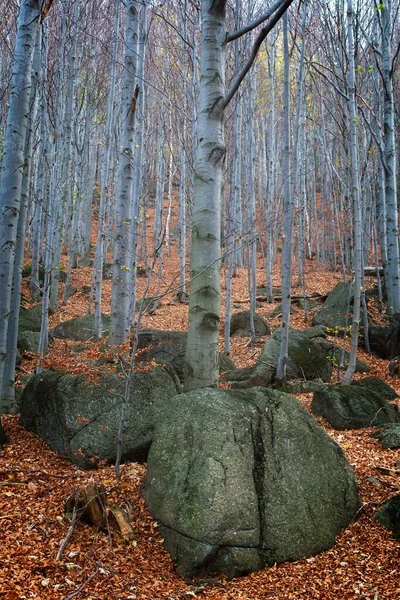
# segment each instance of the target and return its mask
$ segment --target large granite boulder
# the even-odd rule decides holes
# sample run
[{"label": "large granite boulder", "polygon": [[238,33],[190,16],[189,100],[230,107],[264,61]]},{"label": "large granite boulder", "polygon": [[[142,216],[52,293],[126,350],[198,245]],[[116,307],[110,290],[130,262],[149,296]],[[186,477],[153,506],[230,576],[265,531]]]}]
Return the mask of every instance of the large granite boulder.
[{"label": "large granite boulder", "polygon": [[38,352],[40,337],[40,332],[34,331],[24,331],[19,334],[18,340],[18,347],[21,352]]},{"label": "large granite boulder", "polygon": [[[181,382],[184,378],[184,372],[185,356],[187,337],[187,332],[166,330],[149,329],[140,331],[138,338],[138,344],[137,361],[148,361],[153,360],[160,364],[168,364],[174,368]],[[231,359],[223,353],[219,353],[219,367],[221,373],[229,372],[235,369],[235,365]]]},{"label": "large granite boulder", "polygon": [[331,426],[339,430],[364,428],[383,425],[383,424],[400,422],[399,412],[395,406],[388,403],[386,399],[375,392],[365,387],[350,385],[331,385],[320,389],[314,392],[313,399],[311,405],[311,411],[316,415],[321,416],[326,419]]},{"label": "large granite boulder", "polygon": [[369,326],[369,340],[371,351],[381,358],[390,360],[400,355],[400,314],[397,314],[386,318],[386,323],[382,324],[373,324]]},{"label": "large granite boulder", "polygon": [[[58,372],[47,371],[31,378],[23,392],[20,406],[21,422],[24,427],[40,436],[52,449],[83,468],[88,467],[99,459],[114,462],[116,455],[116,444],[125,385],[125,378],[111,374],[104,374],[98,381],[90,382],[85,377]],[[146,459],[152,439],[155,420],[168,411],[169,399],[181,390],[175,373],[169,368],[158,367],[147,372],[133,373],[127,406],[123,440],[122,455],[124,460],[142,461]]]},{"label": "large granite boulder", "polygon": [[[61,323],[54,328],[51,333],[53,338],[78,340],[81,341],[87,341],[94,337],[94,315],[85,315]],[[110,322],[110,317],[103,314],[102,317],[103,335],[107,335]]]},{"label": "large granite boulder", "polygon": [[158,522],[165,546],[170,553],[180,575],[188,580],[220,573],[234,577],[277,563],[315,554],[332,546],[339,531],[350,523],[360,506],[354,475],[340,448],[292,396],[270,389],[253,388],[247,391],[204,389],[177,396],[170,400],[167,413],[157,423],[153,442],[148,457],[148,469],[144,491],[149,509]]},{"label": "large granite boulder", "polygon": [[[291,328],[289,334],[287,373],[287,378],[301,378],[306,380],[319,379],[329,382],[332,372],[332,363],[325,349],[318,344],[315,338],[316,331],[313,327],[313,332],[309,335],[306,330],[302,331]],[[249,368],[239,369],[228,374],[227,379],[233,382],[232,387],[239,388],[245,388],[257,386],[266,386],[274,382],[280,351],[281,335],[282,329],[277,329],[265,344],[255,365]]]},{"label": "large granite boulder", "polygon": [[382,504],[380,510],[376,513],[375,517],[378,522],[385,527],[391,531],[394,538],[400,540],[400,494],[396,494],[391,498],[387,501]]},{"label": "large granite boulder", "polygon": [[400,448],[400,423],[385,426],[383,429],[376,433],[372,434],[372,437],[378,439],[383,447],[387,449],[396,449]]},{"label": "large granite boulder", "polygon": [[25,309],[21,308],[19,315],[19,322],[18,326],[19,330],[19,335],[25,331],[29,331],[40,332],[41,326],[42,304],[38,304],[33,307],[29,309]]},{"label": "large granite boulder", "polygon": [[396,391],[384,381],[376,377],[370,376],[372,377],[365,377],[365,378],[353,381],[351,385],[358,387],[366,388],[374,392],[383,398],[389,401],[398,398],[398,395]]},{"label": "large granite boulder", "polygon": [[[245,310],[232,314],[230,322],[230,336],[245,337],[251,335],[250,326],[250,318],[251,310]],[[254,313],[254,322],[255,334],[259,336],[271,335],[271,331],[268,324],[258,313]]]},{"label": "large granite boulder", "polygon": [[[327,359],[331,361],[332,366],[334,370],[346,370],[349,363],[350,354],[339,345],[335,344],[329,340],[319,337],[314,340],[325,350]],[[358,373],[367,373],[370,369],[368,364],[357,358],[355,372]]]},{"label": "large granite boulder", "polygon": [[348,316],[350,303],[353,297],[353,294],[351,290],[351,284],[339,282],[329,294],[325,301],[323,306],[319,312],[314,315],[313,320],[313,325],[323,325],[333,329],[337,329],[341,330],[349,325],[350,321]]}]

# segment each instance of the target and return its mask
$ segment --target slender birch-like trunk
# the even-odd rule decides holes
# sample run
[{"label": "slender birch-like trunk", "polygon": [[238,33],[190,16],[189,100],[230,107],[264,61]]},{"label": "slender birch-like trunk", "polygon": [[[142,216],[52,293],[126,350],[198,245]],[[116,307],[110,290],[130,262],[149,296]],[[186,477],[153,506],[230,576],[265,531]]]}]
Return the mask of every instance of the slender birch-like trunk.
[{"label": "slender birch-like trunk", "polygon": [[37,113],[37,89],[39,81],[41,54],[41,31],[39,27],[37,34],[33,62],[27,129],[25,143],[25,166],[22,183],[20,211],[17,229],[17,235],[13,274],[13,280],[7,338],[7,349],[1,390],[1,398],[0,402],[5,412],[15,412],[15,371],[21,292],[22,270],[23,262],[27,212],[28,208],[29,190],[31,179],[34,129]]},{"label": "slender birch-like trunk", "polygon": [[387,253],[387,281],[385,281],[387,294],[387,314],[400,313],[400,267],[397,190],[395,125],[394,120],[395,112],[393,86],[393,69],[391,53],[391,38],[393,29],[392,8],[392,0],[389,0],[382,5],[381,15],[382,19],[382,69],[384,108],[384,159],[386,219]]},{"label": "slender birch-like trunk", "polygon": [[348,39],[348,56],[349,64],[348,79],[349,101],[349,116],[351,175],[353,210],[354,212],[354,243],[353,264],[355,276],[354,277],[354,292],[353,315],[351,337],[351,346],[348,366],[342,381],[343,384],[350,384],[353,375],[355,371],[360,319],[360,310],[362,279],[362,231],[359,165],[357,129],[357,110],[355,86],[354,38],[353,37],[353,15],[352,0],[347,0],[347,7]]},{"label": "slender birch-like trunk", "polygon": [[5,139],[0,188],[0,347],[0,385],[2,383],[7,341],[8,324],[10,312],[14,262],[16,250],[18,222],[21,209],[21,201],[22,185],[25,162],[25,143],[28,121],[31,84],[32,59],[41,12],[41,2],[37,0],[22,0],[18,21],[16,44],[13,61],[13,69],[9,107],[5,132]]},{"label": "slender birch-like trunk", "polygon": [[133,262],[131,241],[132,213],[132,198],[134,165],[133,161],[135,136],[135,118],[137,106],[138,92],[136,87],[138,52],[139,9],[141,3],[137,0],[128,0],[126,5],[125,44],[124,67],[122,77],[121,90],[122,120],[121,124],[120,151],[118,160],[117,189],[114,230],[112,291],[111,304],[111,316],[109,340],[110,345],[117,345],[127,340],[130,331],[131,317],[131,281],[132,277],[131,266]]},{"label": "slender birch-like trunk", "polygon": [[288,346],[290,319],[291,296],[292,254],[293,243],[292,239],[293,223],[293,200],[291,195],[290,182],[290,87],[288,29],[288,24],[287,13],[283,17],[283,36],[284,70],[283,113],[284,128],[283,135],[284,139],[283,158],[284,196],[284,211],[283,234],[282,261],[282,325],[281,342],[276,375],[276,380],[283,383],[286,382],[286,372],[288,357]]},{"label": "slender birch-like trunk", "polygon": [[[221,200],[222,172],[226,151],[224,139],[224,112],[253,63],[261,44],[272,28],[285,12],[292,0],[280,1],[263,17],[237,32],[228,35],[225,22],[226,0],[202,0],[201,7],[202,22],[201,33],[201,64],[199,110],[197,128],[197,149],[195,167],[194,205],[191,250],[191,285],[189,303],[189,326],[185,360],[185,376],[184,387],[185,391],[218,385],[218,336],[220,316],[220,268]],[[273,15],[266,26],[262,28],[253,45],[246,64],[233,80],[226,95],[224,81],[226,43],[233,41],[267,19]]]},{"label": "slender birch-like trunk", "polygon": [[222,172],[226,152],[224,138],[223,122],[224,112],[221,104],[225,93],[225,51],[223,43],[226,35],[225,14],[225,1],[203,0],[202,5],[200,97],[197,130],[198,145],[195,166],[195,180],[190,274],[189,325],[185,362],[185,391],[218,384],[218,335],[220,315],[220,227]]},{"label": "slender birch-like trunk", "polygon": [[274,200],[275,188],[275,165],[276,161],[275,148],[275,39],[276,41],[275,29],[271,33],[271,39],[268,63],[269,75],[268,79],[269,83],[269,102],[268,125],[268,178],[267,182],[268,186],[266,209],[266,297],[268,302],[273,302],[272,270],[273,268],[273,228],[272,224]]},{"label": "slender birch-like trunk", "polygon": [[95,303],[94,336],[97,341],[102,337],[102,277],[104,258],[106,251],[105,245],[106,229],[106,212],[107,198],[110,193],[110,188],[109,169],[111,141],[115,88],[117,56],[119,23],[120,11],[120,0],[115,0],[115,5],[113,39],[112,54],[110,64],[110,79],[107,104],[104,144],[101,167],[101,182],[98,225],[97,235],[96,252],[94,266],[94,295]]}]

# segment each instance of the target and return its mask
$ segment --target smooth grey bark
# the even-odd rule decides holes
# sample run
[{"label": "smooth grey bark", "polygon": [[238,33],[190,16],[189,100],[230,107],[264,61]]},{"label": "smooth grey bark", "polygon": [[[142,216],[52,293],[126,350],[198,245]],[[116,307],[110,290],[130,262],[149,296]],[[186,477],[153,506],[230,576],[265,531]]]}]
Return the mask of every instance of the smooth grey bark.
[{"label": "smooth grey bark", "polygon": [[221,207],[222,168],[224,163],[226,151],[224,139],[224,112],[252,65],[263,41],[291,4],[292,0],[281,1],[274,5],[276,11],[266,26],[261,29],[252,47],[248,58],[240,72],[236,74],[226,94],[224,82],[225,68],[224,62],[226,41],[236,39],[237,35],[227,35],[225,19],[226,0],[203,0],[201,4],[202,25],[201,30],[201,64],[199,110],[197,129],[197,150],[195,168],[194,202],[191,253],[191,284],[189,302],[189,325],[185,361],[185,373],[184,390],[189,390],[218,385],[218,335],[220,319],[220,266],[221,254],[220,241],[221,225],[220,221]]},{"label": "smooth grey bark", "polygon": [[136,90],[137,94],[137,105],[135,119],[135,125],[136,129],[135,136],[134,169],[134,178],[132,194],[132,214],[131,243],[132,253],[131,270],[132,274],[131,279],[130,302],[130,326],[131,326],[135,310],[136,296],[138,245],[139,226],[140,216],[140,199],[143,188],[144,144],[145,137],[144,133],[145,113],[145,98],[146,88],[144,75],[146,54],[148,6],[146,0],[142,0],[138,45],[138,57]]},{"label": "smooth grey bark", "polygon": [[275,166],[276,162],[275,149],[275,45],[276,39],[275,30],[272,30],[271,35],[268,63],[269,101],[268,126],[268,171],[267,184],[268,186],[266,208],[266,295],[268,302],[273,302],[273,289],[272,280],[273,258],[273,223],[272,225],[275,187]]},{"label": "smooth grey bark", "polygon": [[32,58],[41,12],[41,3],[37,0],[22,0],[20,8],[16,44],[13,61],[13,69],[9,107],[5,131],[5,139],[0,188],[0,341],[0,384],[2,384],[7,340],[8,323],[10,314],[13,272],[16,247],[18,222],[21,209],[21,199],[23,175],[25,163],[25,143],[28,121],[32,63]]},{"label": "smooth grey bark", "polygon": [[135,120],[139,90],[136,86],[138,55],[139,14],[140,4],[139,0],[127,0],[126,6],[124,70],[122,74],[121,91],[121,123],[120,150],[118,160],[117,187],[114,228],[112,289],[111,306],[111,316],[109,340],[110,345],[118,345],[127,340],[130,331],[131,317],[131,281],[132,277],[131,266],[133,262],[132,253],[133,252],[131,231],[132,223],[132,197],[134,166]]},{"label": "smooth grey bark", "polygon": [[395,125],[394,120],[395,112],[393,86],[393,67],[391,53],[391,39],[393,28],[392,7],[392,0],[389,0],[382,5],[381,15],[382,19],[382,66],[381,70],[383,83],[384,111],[384,158],[386,221],[387,251],[387,279],[386,283],[387,297],[387,310],[388,314],[400,313],[400,267],[397,189]]},{"label": "smooth grey bark", "polygon": [[255,185],[255,142],[253,116],[254,112],[255,88],[255,72],[249,75],[247,94],[247,116],[246,120],[247,130],[247,167],[246,171],[248,206],[247,204],[248,222],[247,248],[248,252],[248,286],[250,302],[250,343],[254,346],[256,339],[254,320],[254,316],[256,307],[256,245],[257,241],[256,222]]},{"label": "smooth grey bark", "polygon": [[27,129],[25,141],[25,164],[21,192],[20,212],[18,221],[16,247],[14,261],[9,323],[8,324],[6,358],[4,368],[0,404],[5,412],[15,412],[15,372],[21,292],[22,271],[26,225],[26,218],[28,209],[29,191],[31,180],[34,128],[36,121],[38,102],[37,90],[40,76],[41,50],[41,28],[37,28],[36,39],[33,61]]},{"label": "smooth grey bark", "polygon": [[225,21],[225,1],[203,0],[201,6],[201,59],[200,92],[197,131],[198,144],[195,165],[195,174],[193,220],[191,243],[190,285],[188,338],[185,359],[185,378],[184,387],[185,391],[218,384],[218,337],[220,314],[220,227],[222,171],[226,153],[223,122],[224,112],[222,104],[225,92],[225,51],[224,42],[227,32]]},{"label": "smooth grey bark", "polygon": [[36,190],[36,201],[34,204],[34,210],[32,231],[31,238],[31,252],[32,256],[30,280],[30,288],[33,302],[39,302],[41,292],[40,285],[39,270],[40,260],[43,256],[43,231],[42,231],[45,197],[45,188],[48,144],[48,138],[47,134],[48,128],[46,97],[47,67],[48,51],[48,28],[47,21],[43,22],[41,71],[40,112],[39,118],[40,120],[40,133],[38,154],[39,154],[37,171]]},{"label": "smooth grey bark", "polygon": [[282,263],[281,267],[282,275],[282,331],[280,349],[280,354],[278,360],[276,375],[276,380],[284,383],[286,380],[286,372],[288,356],[288,348],[290,317],[291,289],[292,267],[292,253],[293,243],[292,239],[293,225],[293,207],[294,209],[290,180],[290,80],[288,30],[288,22],[287,13],[282,18],[283,24],[284,81],[283,102],[283,121],[284,125],[283,134],[284,139],[283,158],[284,196],[284,204],[282,258]]},{"label": "smooth grey bark", "polygon": [[[54,230],[52,234],[53,247],[49,298],[49,306],[54,312],[58,307],[58,297],[60,264],[63,233],[66,222],[72,218],[74,181],[74,163],[73,158],[75,149],[73,142],[73,128],[75,113],[74,101],[76,86],[76,70],[78,37],[79,11],[79,0],[76,0],[72,17],[71,46],[69,50],[67,64],[65,64],[66,57],[64,52],[59,67],[59,84],[61,88],[61,95],[63,90],[62,83],[65,68],[68,75],[67,82],[67,94],[64,114],[60,120],[60,130],[62,134],[61,146],[62,150],[62,161],[60,167],[61,183],[58,184]],[[62,38],[67,35],[65,24],[62,33]],[[59,162],[58,156],[55,161]]]},{"label": "smooth grey bark", "polygon": [[351,345],[348,366],[343,378],[342,385],[349,385],[355,371],[360,320],[360,310],[362,281],[362,234],[361,211],[360,184],[357,130],[357,124],[358,120],[356,99],[355,80],[354,40],[353,31],[353,13],[352,0],[347,0],[348,40],[348,57],[349,61],[348,80],[349,102],[349,128],[350,132],[351,180],[352,187],[351,191],[353,204],[354,218],[354,251],[353,255],[354,271],[354,290],[353,313],[351,336]]},{"label": "smooth grey bark", "polygon": [[115,91],[116,71],[120,9],[120,0],[115,0],[114,17],[113,43],[110,64],[110,80],[108,94],[104,141],[104,146],[101,165],[101,173],[99,211],[97,235],[96,252],[94,264],[94,301],[95,305],[94,320],[94,336],[97,341],[102,338],[102,277],[106,251],[105,245],[106,227],[106,215],[107,197],[110,193],[110,185],[109,172],[111,141],[113,118],[113,114]]}]

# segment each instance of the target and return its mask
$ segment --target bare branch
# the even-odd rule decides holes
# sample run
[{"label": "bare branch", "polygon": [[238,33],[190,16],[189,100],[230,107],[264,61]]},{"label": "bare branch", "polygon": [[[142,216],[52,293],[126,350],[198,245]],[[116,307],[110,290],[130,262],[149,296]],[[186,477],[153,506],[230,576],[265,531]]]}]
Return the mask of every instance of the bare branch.
[{"label": "bare branch", "polygon": [[254,43],[249,57],[242,69],[233,80],[230,88],[224,98],[222,104],[222,108],[224,111],[229,104],[244,78],[253,64],[262,43],[270,32],[290,6],[294,0],[286,0],[280,4],[280,8],[275,13],[270,22],[266,26],[262,28]]},{"label": "bare branch", "polygon": [[234,32],[228,33],[225,42],[227,43],[231,42],[246,34],[254,29],[265,21],[269,19],[272,14],[281,6],[284,0],[277,0],[265,13],[256,19]]}]

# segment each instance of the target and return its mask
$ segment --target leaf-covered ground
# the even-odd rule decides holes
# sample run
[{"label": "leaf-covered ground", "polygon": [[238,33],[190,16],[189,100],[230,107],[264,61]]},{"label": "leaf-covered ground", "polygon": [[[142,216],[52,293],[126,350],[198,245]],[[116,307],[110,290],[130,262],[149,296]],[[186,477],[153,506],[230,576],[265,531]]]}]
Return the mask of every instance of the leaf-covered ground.
[{"label": "leaf-covered ground", "polygon": [[[54,453],[39,439],[21,427],[18,416],[7,416],[2,419],[10,441],[0,456],[0,598],[8,600],[30,598],[49,599],[100,599],[175,600],[196,597],[206,600],[316,599],[337,600],[364,598],[371,600],[394,600],[400,597],[400,545],[372,518],[380,504],[400,489],[400,450],[385,450],[370,435],[372,430],[337,432],[324,425],[331,436],[340,443],[357,474],[363,506],[357,519],[338,538],[333,548],[314,557],[271,567],[246,577],[229,581],[221,579],[188,585],[177,576],[162,543],[156,524],[149,515],[140,494],[146,466],[129,463],[123,466],[121,482],[116,479],[112,467],[106,466],[91,472],[81,472]],[[99,532],[79,522],[60,560],[56,561],[57,552],[71,524],[64,516],[64,503],[73,489],[92,481],[102,483],[107,489],[109,499],[129,511],[135,531],[136,541],[126,543],[110,528]],[[167,266],[161,284],[154,279],[152,293],[161,289],[167,292],[155,314],[144,316],[143,327],[185,330],[187,322],[187,306],[174,301],[175,291],[169,285],[177,271],[177,256],[172,253],[165,261]],[[95,376],[97,367],[91,367],[95,358],[108,356],[101,344],[89,343],[87,351],[77,355],[72,349],[77,343],[55,340],[45,364],[51,367]],[[86,312],[88,299],[80,288],[90,283],[90,268],[74,270],[73,281],[79,291],[51,319],[51,326]],[[254,363],[265,340],[260,340],[251,348],[248,338],[232,338],[231,356],[238,367]],[[309,264],[307,276],[307,291],[325,293],[340,279],[340,275],[321,271]],[[237,310],[248,308],[247,275],[243,269],[234,281],[233,303]],[[360,357],[371,366],[371,374],[382,377],[399,392],[400,380],[388,377],[388,363],[361,353]],[[30,372],[36,367],[37,355],[24,357],[22,372]],[[302,311],[296,307],[292,320],[293,325],[300,328],[307,326]],[[107,300],[110,296],[110,282],[105,282],[103,312],[108,312]],[[257,311],[264,317],[275,307],[263,303]],[[308,409],[311,396],[303,395],[298,397]],[[279,327],[279,316],[270,321],[272,328]],[[262,286],[264,271],[260,269],[257,282]],[[139,278],[139,293],[146,283]],[[114,368],[111,361],[105,368]]]}]

